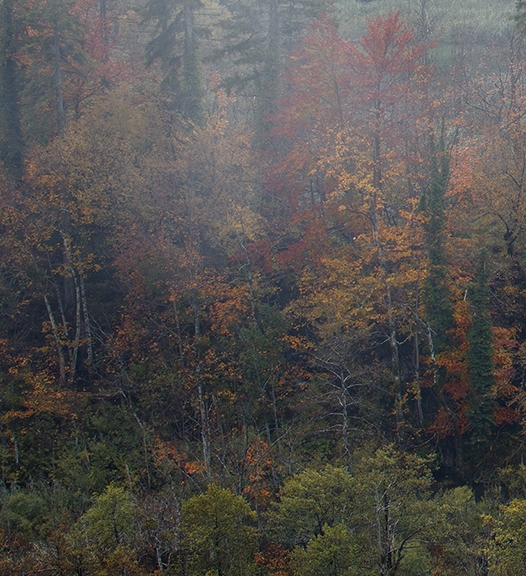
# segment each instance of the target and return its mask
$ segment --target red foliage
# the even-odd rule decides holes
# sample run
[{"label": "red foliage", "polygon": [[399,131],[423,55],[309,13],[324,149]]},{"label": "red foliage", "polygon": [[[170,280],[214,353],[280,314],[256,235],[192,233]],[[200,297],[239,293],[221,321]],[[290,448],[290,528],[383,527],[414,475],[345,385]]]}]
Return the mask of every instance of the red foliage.
[{"label": "red foliage", "polygon": [[265,568],[271,576],[291,576],[292,570],[291,560],[287,550],[283,548],[280,544],[273,543],[269,543],[263,551],[256,553],[254,560],[257,564]]}]

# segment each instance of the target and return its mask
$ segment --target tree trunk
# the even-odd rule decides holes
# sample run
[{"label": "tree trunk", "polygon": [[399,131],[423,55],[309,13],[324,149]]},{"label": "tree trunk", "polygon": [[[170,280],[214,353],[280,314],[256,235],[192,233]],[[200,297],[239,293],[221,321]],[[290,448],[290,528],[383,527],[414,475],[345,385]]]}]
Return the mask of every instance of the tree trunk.
[{"label": "tree trunk", "polygon": [[53,42],[54,60],[55,66],[54,71],[54,75],[56,94],[57,129],[58,133],[62,132],[65,126],[65,113],[63,97],[62,84],[61,56],[60,49],[60,38],[57,19],[56,18],[53,27]]},{"label": "tree trunk", "polygon": [[54,316],[47,294],[44,294],[44,299],[55,341],[57,348],[58,355],[59,361],[59,379],[61,384],[65,384],[66,376],[65,360],[60,339],[59,331]]}]

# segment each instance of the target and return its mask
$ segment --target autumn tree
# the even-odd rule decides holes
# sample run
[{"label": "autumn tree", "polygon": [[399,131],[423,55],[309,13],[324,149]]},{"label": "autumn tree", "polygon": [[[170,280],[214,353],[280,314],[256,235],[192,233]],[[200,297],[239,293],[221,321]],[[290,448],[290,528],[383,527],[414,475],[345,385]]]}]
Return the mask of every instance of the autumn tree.
[{"label": "autumn tree", "polygon": [[[477,435],[479,427],[485,430],[479,439],[490,434],[496,420],[512,438],[517,415],[515,378],[520,361],[515,352],[523,339],[517,320],[523,305],[519,296],[522,274],[522,202],[524,155],[520,117],[524,110],[524,56],[522,40],[515,30],[507,39],[506,56],[493,51],[481,57],[477,64],[477,72],[462,87],[467,110],[462,122],[465,132],[453,152],[449,197],[448,225],[451,245],[456,255],[449,269],[459,287],[464,286],[464,302],[459,292],[454,306],[458,347],[450,357],[448,371],[457,373],[444,390],[456,406],[455,411],[459,430],[469,438],[468,419],[478,420],[472,431]],[[472,306],[467,305],[470,295],[475,299]],[[483,457],[492,457],[488,451],[482,450]],[[482,260],[486,261],[486,271],[482,271]],[[471,386],[472,376],[478,391]],[[473,461],[478,462],[481,456],[473,456]],[[487,300],[491,291],[495,299]]]},{"label": "autumn tree", "polygon": [[[85,419],[82,424],[73,425],[81,399],[86,400],[104,374],[115,373],[107,355],[112,346],[110,333],[123,295],[114,290],[117,279],[110,264],[122,238],[121,234],[132,219],[133,197],[141,182],[130,163],[138,150],[133,133],[142,121],[127,106],[111,99],[97,102],[92,114],[66,128],[60,140],[31,154],[31,169],[26,172],[25,187],[31,194],[4,196],[1,216],[6,232],[2,240],[2,294],[7,297],[2,313],[2,333],[15,335],[2,359],[5,367],[2,389],[3,405],[3,426],[10,445],[5,446],[6,463],[5,474],[23,483],[30,476],[46,476],[51,468],[73,490],[105,485],[109,479],[94,475],[88,478],[81,454],[97,434]],[[67,466],[60,464],[69,460],[70,467],[79,473],[74,481]],[[62,434],[61,451],[56,450],[56,434]],[[79,440],[83,424],[87,424],[87,437]],[[107,451],[101,460],[116,458]],[[114,147],[116,134],[123,136]],[[103,116],[104,126],[96,122]],[[18,437],[21,429],[25,430],[23,437]],[[60,428],[67,425],[68,434]],[[34,436],[40,430],[39,441]],[[78,501],[85,502],[85,494]]]},{"label": "autumn tree", "polygon": [[[152,189],[150,212],[142,224],[129,232],[127,244],[116,262],[120,275],[130,287],[122,313],[119,333],[115,340],[115,365],[120,365],[121,381],[127,394],[148,410],[148,423],[156,427],[164,440],[189,442],[207,481],[213,480],[218,462],[232,474],[232,481],[240,493],[249,488],[252,468],[261,466],[254,458],[253,447],[266,443],[270,453],[274,442],[280,442],[282,408],[280,400],[294,389],[284,375],[297,376],[296,367],[287,363],[287,325],[274,301],[276,289],[265,279],[269,272],[268,253],[264,239],[264,220],[257,212],[257,199],[250,163],[250,134],[245,134],[229,123],[226,108],[228,100],[224,91],[218,89],[215,114],[211,115],[203,128],[197,126],[176,139],[158,140],[164,154],[149,159],[149,165],[156,175]],[[155,241],[145,240],[149,226],[156,226]],[[168,422],[164,415],[174,410],[180,415]],[[235,430],[235,441],[225,442],[231,430]],[[148,272],[138,275],[137,268],[145,266]],[[152,221],[149,214],[159,218],[159,227]],[[269,458],[262,449],[262,463]]]},{"label": "autumn tree", "polygon": [[[415,188],[421,181],[427,155],[419,145],[422,138],[428,138],[428,127],[431,120],[431,104],[426,87],[432,72],[421,60],[429,47],[414,42],[411,31],[406,29],[398,14],[392,13],[369,23],[368,30],[357,45],[344,41],[328,18],[315,22],[301,47],[291,55],[290,80],[292,92],[283,102],[278,135],[290,141],[288,153],[268,171],[268,179],[295,210],[290,216],[298,235],[296,243],[290,242],[290,260],[300,251],[311,258],[305,269],[304,296],[294,304],[309,314],[320,314],[324,323],[329,316],[322,309],[324,301],[343,302],[349,298],[356,298],[355,307],[333,305],[336,322],[334,328],[347,332],[351,327],[355,335],[363,333],[365,338],[359,348],[365,351],[377,347],[367,337],[373,315],[382,326],[383,361],[375,378],[389,386],[395,408],[397,434],[404,437],[404,404],[407,399],[407,370],[400,342],[410,340],[415,331],[415,319],[407,312],[418,305],[418,262],[422,244],[421,230],[416,214]],[[334,272],[329,282],[317,284],[313,277],[316,264]],[[346,277],[354,287],[346,294],[341,283]],[[363,385],[370,376],[359,376],[354,383]],[[351,368],[351,374],[363,373],[359,364]],[[316,293],[320,299],[308,301]],[[333,291],[332,299],[324,297]]]}]

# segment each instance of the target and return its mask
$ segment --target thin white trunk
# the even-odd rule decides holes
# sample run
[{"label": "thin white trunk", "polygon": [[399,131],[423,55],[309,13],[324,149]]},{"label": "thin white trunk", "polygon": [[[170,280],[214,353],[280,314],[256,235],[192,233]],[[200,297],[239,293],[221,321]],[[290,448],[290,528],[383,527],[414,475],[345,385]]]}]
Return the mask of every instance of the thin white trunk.
[{"label": "thin white trunk", "polygon": [[62,239],[67,263],[73,280],[75,291],[76,312],[75,317],[75,337],[73,343],[68,343],[72,348],[70,355],[70,359],[71,363],[70,368],[70,381],[73,383],[76,373],[81,334],[82,318],[81,309],[81,292],[77,274],[74,269],[67,239],[65,235],[61,232]]},{"label": "thin white trunk", "polygon": [[71,361],[70,380],[73,384],[76,373],[78,354],[80,344],[81,332],[81,304],[80,289],[76,273],[71,266],[71,272],[74,280],[76,300],[76,324],[75,339],[73,343],[73,352]]},{"label": "thin white trunk", "polygon": [[210,439],[209,422],[203,391],[202,383],[199,380],[198,387],[201,422],[201,434],[205,471],[208,483],[210,484],[212,479],[211,470],[211,456]]},{"label": "thin white trunk", "polygon": [[81,296],[82,303],[82,307],[84,318],[84,323],[87,341],[87,349],[88,361],[90,365],[93,363],[93,346],[89,316],[88,310],[86,293],[83,275],[81,270],[79,275]]},{"label": "thin white trunk", "polygon": [[66,375],[65,360],[60,340],[60,336],[58,328],[47,294],[44,294],[44,299],[46,306],[55,341],[57,348],[58,355],[59,361],[59,378],[61,383],[64,384],[65,383]]}]

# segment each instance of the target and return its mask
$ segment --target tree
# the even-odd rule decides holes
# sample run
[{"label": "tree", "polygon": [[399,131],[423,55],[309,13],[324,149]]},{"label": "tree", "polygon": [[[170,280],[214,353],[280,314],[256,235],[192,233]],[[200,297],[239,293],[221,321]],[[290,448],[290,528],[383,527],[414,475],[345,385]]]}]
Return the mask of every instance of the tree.
[{"label": "tree", "polygon": [[0,15],[2,31],[0,37],[0,86],[1,120],[2,138],[0,142],[0,156],[7,171],[16,179],[20,179],[23,167],[23,152],[24,146],[21,125],[20,95],[22,86],[22,72],[17,56],[20,49],[20,37],[22,25],[15,9],[15,0],[10,0],[2,3]]},{"label": "tree", "polygon": [[320,574],[325,574],[333,576],[349,576],[358,573],[355,567],[356,550],[352,548],[356,546],[352,533],[347,527],[337,523],[334,527],[326,526],[321,534],[311,540],[307,548],[298,547],[294,550],[293,557],[295,569],[300,576],[316,576]]},{"label": "tree", "polygon": [[203,110],[203,90],[198,49],[198,31],[194,23],[195,13],[203,4],[198,0],[185,0],[178,3],[169,3],[164,0],[151,0],[146,7],[143,23],[154,22],[154,37],[146,47],[147,62],[149,66],[159,59],[163,75],[161,88],[167,95],[169,109],[178,111],[184,119],[188,120],[198,125],[202,125],[204,121]]},{"label": "tree", "polygon": [[[327,291],[339,292],[338,281],[354,286],[348,296],[343,289],[332,301],[339,303],[355,297],[356,308],[333,306],[336,333],[343,333],[363,334],[365,338],[356,350],[382,350],[381,376],[376,376],[389,390],[395,409],[397,434],[403,439],[406,425],[403,405],[408,397],[407,366],[399,343],[410,341],[415,333],[415,319],[406,312],[418,306],[418,274],[422,236],[416,213],[415,189],[422,177],[420,171],[426,160],[419,142],[427,136],[432,114],[427,84],[431,77],[431,69],[422,62],[428,46],[414,43],[412,32],[405,27],[398,14],[391,13],[386,17],[369,22],[368,29],[357,46],[343,40],[327,17],[313,23],[303,45],[292,53],[289,80],[292,89],[278,116],[282,125],[275,132],[288,143],[288,152],[268,170],[268,182],[280,194],[294,225],[286,228],[296,232],[295,242],[288,239],[291,261],[298,261],[297,254],[306,255],[304,296],[295,303],[296,308],[321,319],[320,327],[332,315],[330,311],[322,311]],[[320,270],[330,268],[332,272],[330,281],[315,283],[317,265]],[[367,331],[377,332],[380,323],[383,336],[376,344],[367,339]],[[351,368],[351,373],[359,373],[359,365]],[[377,320],[373,330],[371,319],[374,314]]]},{"label": "tree", "polygon": [[487,521],[493,529],[493,533],[486,551],[490,573],[496,576],[508,576],[523,571],[526,559],[524,551],[526,535],[524,529],[526,518],[526,504],[525,500],[514,499],[506,505],[502,506],[500,518],[496,519],[487,516]]},{"label": "tree", "polygon": [[36,493],[19,491],[12,494],[7,501],[5,507],[5,520],[9,530],[24,536],[31,540],[35,540],[42,539],[49,530],[49,511],[46,501]]},{"label": "tree", "polygon": [[495,423],[494,414],[496,406],[494,388],[495,384],[493,354],[493,345],[492,326],[488,308],[489,304],[489,298],[487,284],[486,261],[482,259],[477,272],[476,282],[470,289],[470,303],[472,307],[472,325],[468,334],[469,349],[467,358],[469,374],[470,392],[469,398],[470,404],[467,415],[470,423],[470,440],[474,448],[474,458],[478,461],[489,445]]},{"label": "tree", "polygon": [[255,520],[255,514],[244,499],[225,489],[210,484],[206,493],[191,498],[183,503],[181,531],[182,553],[187,554],[187,565],[192,574],[205,575],[211,571],[223,576],[241,576],[252,574],[255,568],[253,561],[255,547],[256,531],[252,524]]},{"label": "tree", "polygon": [[514,19],[518,28],[523,32],[526,25],[526,2],[523,0],[516,0],[516,14],[514,15]]},{"label": "tree", "polygon": [[424,213],[427,218],[425,225],[426,241],[429,263],[429,268],[424,285],[424,303],[427,319],[431,333],[433,354],[438,355],[444,352],[447,345],[451,343],[451,331],[454,326],[451,297],[446,278],[447,260],[444,243],[445,229],[445,211],[444,207],[446,190],[449,178],[449,153],[445,148],[444,141],[442,137],[437,145],[431,139],[431,177],[429,187],[422,196],[421,203]]},{"label": "tree", "polygon": [[55,0],[49,3],[39,2],[26,6],[24,23],[25,27],[24,48],[26,58],[24,90],[22,94],[22,107],[23,126],[28,139],[42,143],[47,141],[52,135],[61,133],[64,129],[69,112],[68,80],[82,64],[86,55],[83,46],[84,29],[73,9],[74,1]]},{"label": "tree", "polygon": [[324,570],[334,575],[379,574],[386,576],[405,574],[405,570],[420,571],[429,567],[429,554],[424,545],[428,537],[434,542],[432,535],[437,518],[433,504],[430,499],[432,480],[428,460],[401,452],[391,445],[377,450],[371,455],[356,456],[357,463],[351,476],[345,469],[328,466],[321,471],[307,470],[286,480],[280,492],[276,509],[271,518],[270,531],[279,542],[295,547],[292,557],[300,574],[306,576]]},{"label": "tree", "polygon": [[103,575],[115,574],[117,569],[122,575],[137,576],[144,573],[139,567],[135,557],[134,543],[134,521],[136,514],[136,506],[131,502],[129,493],[121,487],[110,485],[105,491],[96,498],[93,504],[89,509],[76,523],[68,536],[71,547],[72,562],[78,572],[86,570]]},{"label": "tree", "polygon": [[459,486],[454,488],[445,490],[436,496],[433,502],[433,512],[434,522],[425,536],[427,547],[431,557],[431,563],[442,574],[453,576],[460,573],[472,576],[478,576],[485,573],[487,562],[484,551],[490,531],[484,519],[484,514],[491,510],[495,505],[490,496],[477,503],[473,491],[467,486]]},{"label": "tree", "polygon": [[[363,458],[357,466],[354,475],[354,494],[356,505],[353,516],[359,522],[357,531],[360,536],[360,550],[358,562],[371,569],[376,566],[382,576],[393,576],[402,572],[405,558],[411,548],[419,548],[420,538],[433,523],[429,499],[431,477],[428,461],[415,455],[399,452],[392,445],[377,450],[373,456]],[[421,564],[425,564],[425,554],[421,559]]]},{"label": "tree", "polygon": [[219,62],[224,86],[230,91],[235,91],[241,101],[247,108],[247,113],[253,115],[256,123],[255,143],[262,151],[276,153],[280,147],[279,140],[275,138],[274,128],[277,124],[274,114],[279,110],[279,100],[287,90],[284,75],[284,57],[298,41],[301,33],[309,21],[331,6],[333,0],[302,0],[298,3],[287,0],[266,0],[262,2],[254,2],[250,0],[238,0],[227,5],[227,10],[220,20],[220,28],[221,46],[213,50],[206,60],[213,62]]},{"label": "tree", "polygon": [[320,471],[309,469],[287,479],[279,493],[279,500],[273,513],[271,521],[272,530],[279,541],[287,545],[298,546],[304,548],[316,537],[324,535],[327,527],[344,526],[348,525],[350,511],[354,503],[352,478],[346,469],[328,466]]}]

